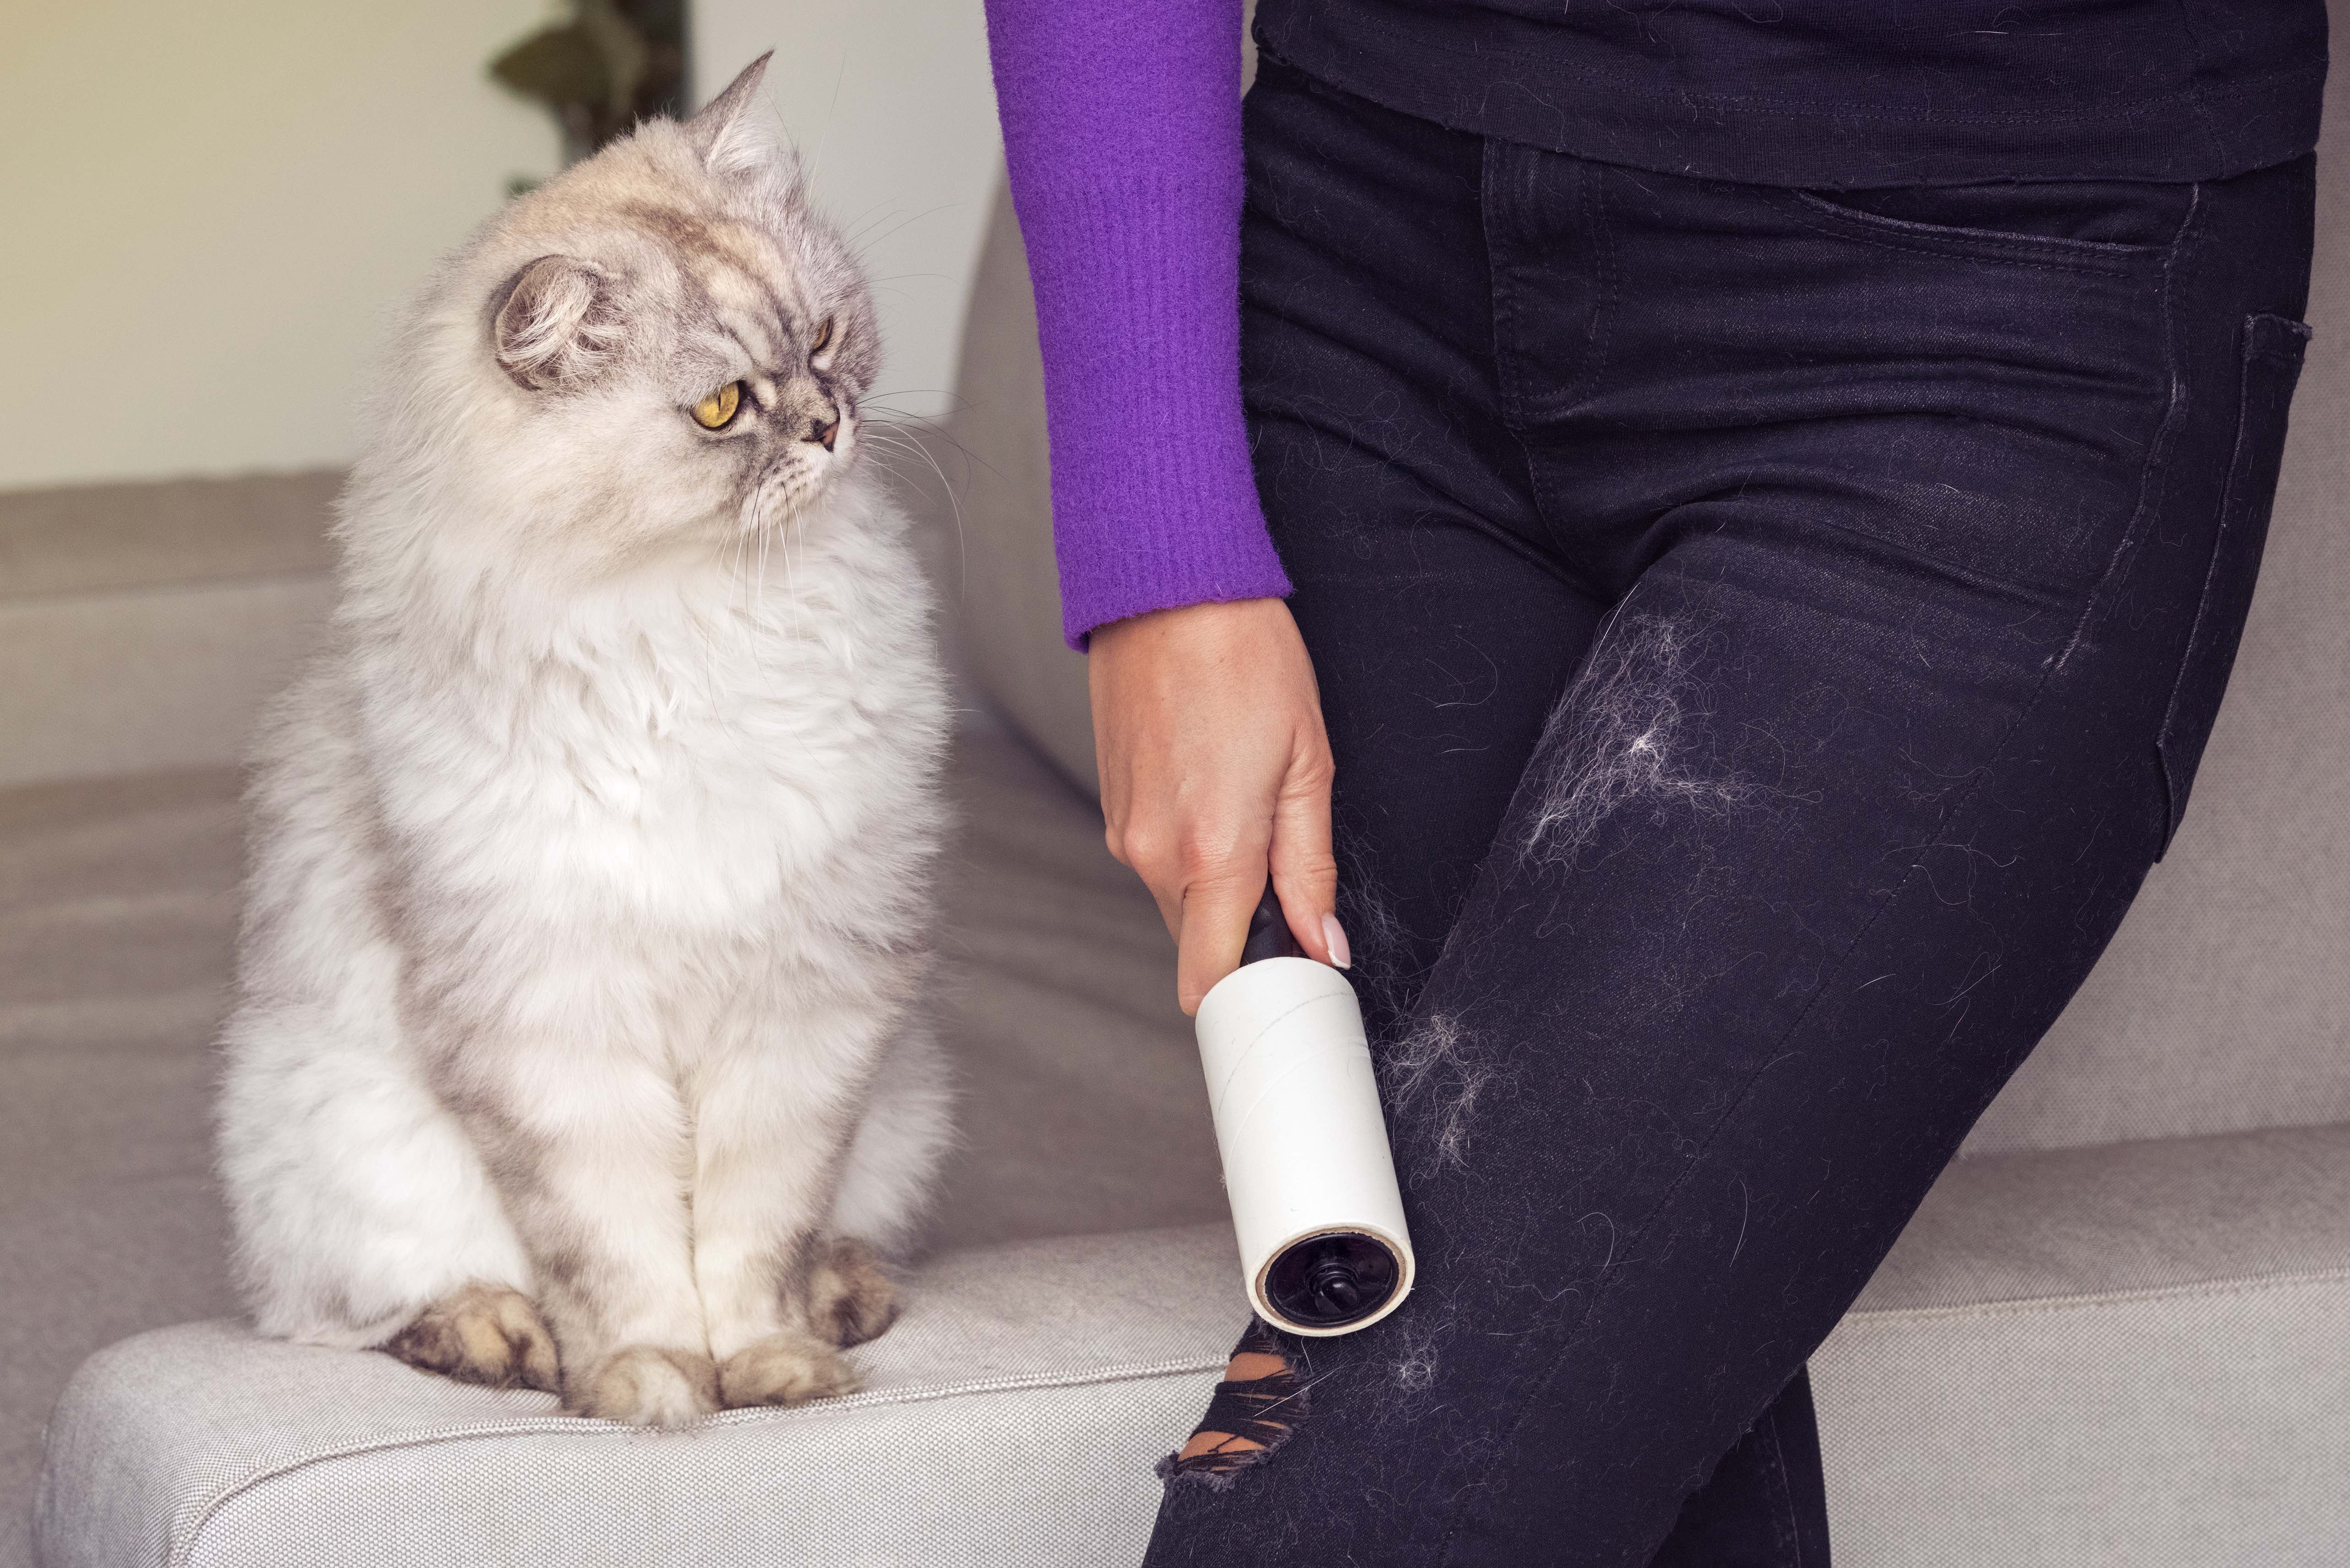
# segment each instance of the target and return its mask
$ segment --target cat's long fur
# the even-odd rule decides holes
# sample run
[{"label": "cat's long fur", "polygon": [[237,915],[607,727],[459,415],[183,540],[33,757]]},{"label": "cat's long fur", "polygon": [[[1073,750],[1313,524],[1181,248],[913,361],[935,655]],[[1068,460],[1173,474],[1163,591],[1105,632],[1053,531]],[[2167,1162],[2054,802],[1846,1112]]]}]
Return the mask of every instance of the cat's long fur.
[{"label": "cat's long fur", "polygon": [[[379,1346],[462,1376],[559,1386],[569,1408],[634,1421],[675,1422],[723,1405],[790,1402],[849,1386],[834,1346],[887,1324],[889,1286],[870,1256],[908,1238],[948,1132],[945,1075],[920,1019],[946,704],[931,643],[929,592],[861,442],[858,409],[879,358],[868,288],[840,237],[807,212],[795,164],[754,123],[755,67],[692,122],[655,121],[511,206],[442,265],[396,337],[363,456],[340,503],[341,596],[328,646],[266,720],[250,794],[251,867],[221,1118],[221,1152],[250,1303],[263,1332],[321,1345]],[[736,426],[712,434],[691,419],[695,401],[733,380],[744,384]]]}]

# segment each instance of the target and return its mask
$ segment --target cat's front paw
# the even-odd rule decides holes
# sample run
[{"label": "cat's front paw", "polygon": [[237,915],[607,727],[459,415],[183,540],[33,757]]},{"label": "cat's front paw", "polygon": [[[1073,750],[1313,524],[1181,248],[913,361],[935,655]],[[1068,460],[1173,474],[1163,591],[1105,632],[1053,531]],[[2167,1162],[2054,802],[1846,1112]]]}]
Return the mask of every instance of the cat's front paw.
[{"label": "cat's front paw", "polygon": [[901,1310],[897,1288],[870,1244],[852,1237],[836,1237],[809,1278],[809,1317],[819,1332],[827,1334],[836,1345],[845,1348],[876,1338],[893,1324]]},{"label": "cat's front paw", "polygon": [[526,1296],[508,1287],[475,1282],[434,1303],[382,1345],[383,1351],[411,1366],[462,1380],[500,1387],[525,1386],[556,1393],[561,1387],[556,1343],[537,1308]]},{"label": "cat's front paw", "polygon": [[685,1425],[719,1408],[717,1368],[708,1355],[648,1345],[630,1345],[609,1354],[577,1382],[566,1384],[565,1405],[576,1414],[641,1426],[671,1427]]},{"label": "cat's front paw", "polygon": [[756,1341],[729,1357],[718,1367],[720,1396],[725,1407],[794,1406],[811,1400],[849,1393],[857,1386],[857,1376],[831,1345],[807,1334],[786,1329]]}]

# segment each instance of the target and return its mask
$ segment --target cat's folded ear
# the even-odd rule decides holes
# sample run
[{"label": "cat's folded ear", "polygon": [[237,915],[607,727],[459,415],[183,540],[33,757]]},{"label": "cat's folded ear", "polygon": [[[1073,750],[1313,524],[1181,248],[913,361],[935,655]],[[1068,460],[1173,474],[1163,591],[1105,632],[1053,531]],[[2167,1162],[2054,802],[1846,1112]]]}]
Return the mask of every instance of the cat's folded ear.
[{"label": "cat's folded ear", "polygon": [[494,318],[492,337],[499,366],[518,384],[534,391],[579,385],[594,376],[619,345],[621,327],[612,278],[590,263],[560,254],[542,256],[527,264],[509,280]]},{"label": "cat's folded ear", "polygon": [[723,92],[683,125],[686,137],[709,169],[721,174],[745,171],[773,159],[779,151],[772,130],[755,111],[758,90],[774,53],[771,49],[750,63]]}]

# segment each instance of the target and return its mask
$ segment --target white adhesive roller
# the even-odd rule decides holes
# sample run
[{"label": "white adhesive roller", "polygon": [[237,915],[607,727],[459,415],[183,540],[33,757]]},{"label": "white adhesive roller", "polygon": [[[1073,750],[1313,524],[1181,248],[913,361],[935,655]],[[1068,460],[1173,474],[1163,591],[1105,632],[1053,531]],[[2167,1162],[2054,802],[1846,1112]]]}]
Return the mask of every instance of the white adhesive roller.
[{"label": "white adhesive roller", "polygon": [[[1274,956],[1245,962],[1209,992],[1197,1013],[1196,1029],[1249,1297],[1265,1322],[1294,1334],[1324,1337],[1358,1331],[1395,1311],[1412,1288],[1415,1268],[1358,1003],[1342,973],[1303,956]],[[1251,953],[1273,945],[1297,951],[1270,896],[1252,934]],[[1267,940],[1267,913],[1279,940]]]}]

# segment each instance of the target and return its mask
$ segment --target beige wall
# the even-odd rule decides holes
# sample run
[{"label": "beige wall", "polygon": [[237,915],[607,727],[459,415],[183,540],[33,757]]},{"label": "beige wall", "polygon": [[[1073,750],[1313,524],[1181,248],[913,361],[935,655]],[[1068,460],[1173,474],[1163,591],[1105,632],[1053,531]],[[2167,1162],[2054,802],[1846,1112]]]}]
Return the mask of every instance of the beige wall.
[{"label": "beige wall", "polygon": [[692,14],[694,75],[699,93],[713,94],[747,61],[770,47],[777,51],[767,78],[768,98],[812,169],[816,199],[859,239],[876,282],[888,358],[880,383],[895,406],[925,415],[943,410],[953,378],[969,290],[1002,164],[980,0],[697,0]]},{"label": "beige wall", "polygon": [[553,123],[485,78],[490,55],[544,19],[545,0],[408,0],[392,5],[256,0],[75,0],[63,5],[0,0],[0,488],[108,479],[311,467],[345,462],[355,450],[354,390],[384,316],[438,254],[497,206],[510,175],[551,173],[557,154]]}]

